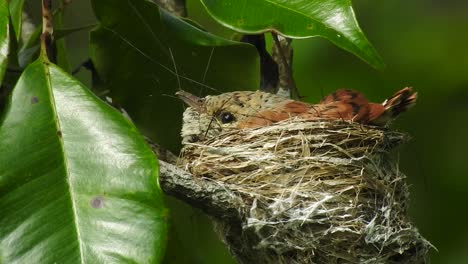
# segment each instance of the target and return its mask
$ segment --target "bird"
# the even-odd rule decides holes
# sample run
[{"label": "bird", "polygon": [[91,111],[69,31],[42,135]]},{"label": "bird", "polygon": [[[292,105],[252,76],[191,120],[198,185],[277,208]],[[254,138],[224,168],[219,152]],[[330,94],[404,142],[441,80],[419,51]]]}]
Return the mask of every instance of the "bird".
[{"label": "bird", "polygon": [[184,118],[184,125],[182,136],[193,136],[197,134],[197,141],[204,132],[206,138],[209,134],[213,136],[222,132],[243,129],[252,129],[271,125],[278,122],[292,118],[297,118],[310,121],[322,119],[335,120],[342,120],[360,123],[364,125],[385,126],[392,120],[416,104],[417,94],[409,86],[398,91],[382,103],[373,103],[368,101],[362,93],[349,89],[340,89],[326,96],[318,104],[312,104],[283,97],[278,95],[260,91],[238,91],[225,93],[218,95],[211,95],[201,98],[180,89],[176,95],[189,106],[189,112]]}]

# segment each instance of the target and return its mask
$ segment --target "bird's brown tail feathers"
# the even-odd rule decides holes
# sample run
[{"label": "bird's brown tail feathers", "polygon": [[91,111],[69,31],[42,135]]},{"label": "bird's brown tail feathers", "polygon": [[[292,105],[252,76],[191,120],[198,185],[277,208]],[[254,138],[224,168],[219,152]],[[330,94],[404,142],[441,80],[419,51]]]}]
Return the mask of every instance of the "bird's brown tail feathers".
[{"label": "bird's brown tail feathers", "polygon": [[407,87],[397,92],[389,98],[385,100],[382,104],[383,108],[383,112],[377,115],[370,120],[372,124],[383,125],[395,118],[401,113],[406,111],[410,108],[415,105],[417,98],[417,93],[413,91],[411,87]]},{"label": "bird's brown tail feathers", "polygon": [[397,92],[392,96],[386,100],[381,104],[385,107],[385,111],[390,111],[391,117],[391,118],[395,118],[397,116],[401,113],[406,111],[410,108],[415,105],[417,98],[417,93],[412,91],[411,87],[407,87]]}]

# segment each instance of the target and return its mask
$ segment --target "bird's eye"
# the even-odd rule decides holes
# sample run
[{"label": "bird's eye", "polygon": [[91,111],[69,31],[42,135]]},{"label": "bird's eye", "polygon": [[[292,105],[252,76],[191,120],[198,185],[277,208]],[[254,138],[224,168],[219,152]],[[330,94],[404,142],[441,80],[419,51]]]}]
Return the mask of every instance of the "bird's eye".
[{"label": "bird's eye", "polygon": [[222,123],[227,124],[225,123],[230,123],[234,121],[235,121],[235,119],[234,115],[228,112],[222,112],[220,115],[220,119]]}]

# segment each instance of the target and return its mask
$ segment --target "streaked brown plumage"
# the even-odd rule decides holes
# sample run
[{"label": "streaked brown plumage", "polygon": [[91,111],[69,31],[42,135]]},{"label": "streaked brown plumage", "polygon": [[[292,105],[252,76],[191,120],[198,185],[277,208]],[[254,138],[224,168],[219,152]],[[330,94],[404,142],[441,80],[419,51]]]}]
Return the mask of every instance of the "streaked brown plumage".
[{"label": "streaked brown plumage", "polygon": [[348,120],[365,124],[384,126],[391,120],[414,105],[418,95],[408,87],[397,92],[381,104],[371,103],[359,92],[347,89],[341,89],[325,97],[316,105],[289,99],[276,95],[259,91],[240,91],[199,98],[185,91],[180,91],[176,94],[185,102],[200,114],[200,118],[209,119],[209,124],[216,122],[221,126],[221,130],[251,128],[266,126],[292,117],[296,117],[307,120],[328,119],[335,119]]}]

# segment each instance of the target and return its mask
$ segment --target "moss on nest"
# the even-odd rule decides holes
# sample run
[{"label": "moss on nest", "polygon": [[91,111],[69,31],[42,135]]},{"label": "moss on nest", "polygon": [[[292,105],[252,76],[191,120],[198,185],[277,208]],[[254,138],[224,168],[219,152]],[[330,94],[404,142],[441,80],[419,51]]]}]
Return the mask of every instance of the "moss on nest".
[{"label": "moss on nest", "polygon": [[264,253],[266,262],[278,263],[423,263],[431,246],[418,232],[408,218],[407,211],[409,195],[405,177],[398,169],[398,164],[389,158],[389,151],[406,139],[406,135],[384,129],[340,121],[318,121],[314,122],[292,119],[266,127],[225,133],[202,142],[186,143],[182,155],[182,163],[190,172],[201,180],[212,181],[235,193],[245,202],[239,210],[242,216],[242,236],[246,243]]}]

